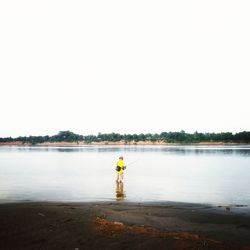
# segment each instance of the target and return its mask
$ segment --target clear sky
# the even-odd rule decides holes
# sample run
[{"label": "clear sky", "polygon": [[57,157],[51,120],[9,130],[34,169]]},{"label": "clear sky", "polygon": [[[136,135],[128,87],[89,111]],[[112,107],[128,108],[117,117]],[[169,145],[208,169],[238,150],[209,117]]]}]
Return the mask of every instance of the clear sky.
[{"label": "clear sky", "polygon": [[250,1],[229,0],[191,1],[128,0],[124,1],[114,0],[68,1],[60,0],[26,1],[0,1],[0,136],[38,135],[55,134],[61,130],[68,130],[85,135],[90,134],[115,132],[124,133],[155,133],[164,131],[211,132],[250,130],[250,107],[249,103],[250,77]]}]

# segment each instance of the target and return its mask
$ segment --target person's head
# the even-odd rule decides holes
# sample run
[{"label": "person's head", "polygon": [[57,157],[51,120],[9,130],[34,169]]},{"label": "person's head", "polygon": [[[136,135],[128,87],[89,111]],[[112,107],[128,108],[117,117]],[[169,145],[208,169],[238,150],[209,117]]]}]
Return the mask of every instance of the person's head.
[{"label": "person's head", "polygon": [[120,156],[119,159],[122,160],[123,160],[123,156]]}]

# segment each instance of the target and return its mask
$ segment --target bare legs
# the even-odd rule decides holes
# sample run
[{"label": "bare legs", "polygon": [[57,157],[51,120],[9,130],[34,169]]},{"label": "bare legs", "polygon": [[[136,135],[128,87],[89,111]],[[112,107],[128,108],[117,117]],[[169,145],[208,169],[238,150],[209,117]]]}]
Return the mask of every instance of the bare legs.
[{"label": "bare legs", "polygon": [[117,182],[116,185],[116,200],[119,201],[124,200],[125,195],[124,193],[123,186],[123,182]]},{"label": "bare legs", "polygon": [[123,174],[117,174],[116,182],[122,182],[123,180]]}]

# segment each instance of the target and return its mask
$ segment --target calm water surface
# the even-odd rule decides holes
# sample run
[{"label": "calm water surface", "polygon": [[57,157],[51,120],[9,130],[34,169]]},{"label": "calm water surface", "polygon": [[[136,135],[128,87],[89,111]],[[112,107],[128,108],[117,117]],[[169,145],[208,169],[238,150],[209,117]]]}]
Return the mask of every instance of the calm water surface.
[{"label": "calm water surface", "polygon": [[[246,146],[164,146],[95,146],[73,147],[0,147],[0,202],[19,201],[86,201],[121,200],[141,202],[146,201],[174,201],[217,204],[231,204],[250,205],[250,145]],[[115,179],[115,165],[117,158],[123,154],[127,170],[125,171],[124,184],[117,186]]]}]

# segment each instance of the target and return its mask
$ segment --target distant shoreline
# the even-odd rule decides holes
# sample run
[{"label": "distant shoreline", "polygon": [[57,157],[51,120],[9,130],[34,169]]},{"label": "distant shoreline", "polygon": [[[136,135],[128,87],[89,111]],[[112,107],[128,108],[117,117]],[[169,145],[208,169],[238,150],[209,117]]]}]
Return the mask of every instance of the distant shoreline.
[{"label": "distant shoreline", "polygon": [[51,146],[59,147],[62,146],[82,146],[91,145],[96,146],[100,145],[101,146],[105,145],[110,146],[122,146],[129,145],[134,146],[139,145],[137,146],[150,145],[164,145],[168,146],[175,145],[177,146],[182,145],[190,145],[205,146],[209,146],[230,145],[248,145],[248,143],[225,142],[207,142],[187,143],[169,143],[162,141],[154,141],[156,142],[148,141],[128,141],[130,142],[122,141],[113,142],[111,141],[91,142],[80,141],[76,142],[46,142],[33,144],[31,143],[24,143],[21,141],[13,141],[11,142],[0,142],[0,146]]},{"label": "distant shoreline", "polygon": [[250,144],[250,131],[244,131],[234,134],[230,132],[212,133],[198,133],[197,130],[194,134],[187,133],[183,130],[179,132],[164,132],[152,134],[153,133],[142,134],[144,133],[136,134],[102,133],[98,133],[98,135],[79,135],[67,130],[68,131],[59,131],[59,133],[51,136],[47,135],[43,136],[21,136],[14,138],[10,137],[0,138],[0,145],[33,146],[73,146],[96,145],[144,145],[217,145],[239,145]]}]

